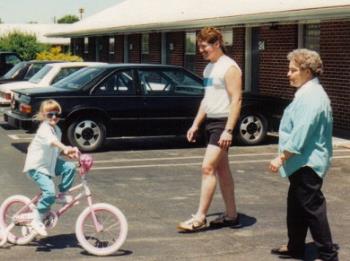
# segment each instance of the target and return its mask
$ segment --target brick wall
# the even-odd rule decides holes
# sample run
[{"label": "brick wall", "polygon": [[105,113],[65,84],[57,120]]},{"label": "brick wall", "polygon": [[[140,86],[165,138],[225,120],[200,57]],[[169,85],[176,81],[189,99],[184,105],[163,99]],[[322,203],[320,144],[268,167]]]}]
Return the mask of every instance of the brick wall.
[{"label": "brick wall", "polygon": [[259,67],[260,74],[259,83],[259,90],[261,94],[271,95],[285,98],[292,99],[295,89],[289,86],[289,83],[287,79],[287,75],[289,63],[286,57],[288,53],[298,47],[298,29],[297,25],[278,25],[278,27],[273,29],[267,26],[261,27],[260,30],[259,40],[265,42],[265,50],[260,50],[259,55],[260,60]]},{"label": "brick wall", "polygon": [[96,38],[98,39],[98,43],[99,61],[104,62],[108,62],[109,60],[109,36],[104,36]]},{"label": "brick wall", "polygon": [[[140,63],[141,61],[141,34],[131,34],[133,35],[128,35],[128,62],[131,63]],[[132,50],[130,50],[130,46],[132,43]]]},{"label": "brick wall", "polygon": [[185,38],[184,32],[171,32],[166,35],[168,44],[167,49],[169,48],[169,44],[172,43],[174,48],[172,51],[167,50],[168,56],[167,58],[168,64],[175,65],[183,66],[184,64],[184,36]]},{"label": "brick wall", "polygon": [[332,22],[327,22],[321,23],[320,29],[321,33],[320,38],[320,52],[324,65],[324,74],[321,78],[321,82],[331,99],[334,119],[334,128],[350,131],[350,21],[339,22],[334,21]]},{"label": "brick wall", "polygon": [[124,35],[118,35],[116,36],[115,37],[115,52],[114,59],[110,61],[116,63],[120,63],[124,62]]}]

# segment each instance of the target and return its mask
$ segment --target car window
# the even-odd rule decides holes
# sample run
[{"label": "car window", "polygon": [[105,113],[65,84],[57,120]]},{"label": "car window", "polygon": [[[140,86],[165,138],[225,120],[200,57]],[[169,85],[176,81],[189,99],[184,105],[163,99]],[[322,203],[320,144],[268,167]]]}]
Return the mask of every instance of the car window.
[{"label": "car window", "polygon": [[94,95],[112,95],[129,94],[133,94],[135,93],[134,88],[134,83],[131,70],[121,70],[123,71],[118,71],[110,76],[98,86],[95,90]]},{"label": "car window", "polygon": [[55,76],[51,83],[52,84],[59,81],[60,80],[75,72],[79,70],[84,67],[72,67],[70,68],[62,68],[59,73]]},{"label": "car window", "polygon": [[5,63],[14,65],[22,61],[15,55],[11,54],[7,55],[5,57]]},{"label": "car window", "polygon": [[24,80],[28,80],[35,74],[45,66],[45,64],[43,63],[34,63],[36,64],[32,64],[28,70],[24,77]]},{"label": "car window", "polygon": [[28,80],[30,81],[28,82],[34,83],[38,83],[46,76],[48,72],[54,68],[50,65],[46,65]]},{"label": "car window", "polygon": [[142,89],[145,95],[193,95],[202,94],[204,89],[201,80],[191,75],[185,71],[181,70],[173,69],[158,69],[156,70],[139,70],[139,77]]},{"label": "car window", "polygon": [[167,77],[164,74],[164,73],[159,70],[139,70],[139,77],[141,85],[141,89],[142,88],[145,95],[165,95],[170,93],[173,89],[174,85],[172,81]]},{"label": "car window", "polygon": [[26,62],[21,62],[17,64],[8,71],[2,78],[5,79],[11,79],[15,77],[16,77],[16,76],[20,71],[22,69],[26,66]]},{"label": "car window", "polygon": [[87,84],[95,79],[101,74],[103,74],[106,69],[107,68],[91,68],[87,67],[79,70],[66,77],[52,85],[54,87],[58,88],[79,89],[83,87]]},{"label": "car window", "polygon": [[174,92],[175,94],[194,95],[200,95],[204,93],[204,88],[202,80],[199,78],[194,76],[187,72],[183,70],[167,70],[169,71],[164,71],[164,74],[168,76],[174,83],[175,84],[174,88]]}]

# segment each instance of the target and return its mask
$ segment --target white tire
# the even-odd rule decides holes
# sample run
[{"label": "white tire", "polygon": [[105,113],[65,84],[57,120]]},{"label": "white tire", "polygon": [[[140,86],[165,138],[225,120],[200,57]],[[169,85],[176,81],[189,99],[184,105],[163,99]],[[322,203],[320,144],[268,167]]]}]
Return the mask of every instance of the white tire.
[{"label": "white tire", "polygon": [[116,252],[122,245],[126,239],[128,231],[128,226],[127,221],[123,213],[119,209],[112,205],[105,203],[96,203],[92,207],[99,223],[103,227],[102,231],[96,232],[89,206],[78,217],[75,230],[77,238],[81,246],[88,252],[93,255],[102,256],[110,255]]},{"label": "white tire", "polygon": [[[29,198],[22,195],[14,195],[6,199],[2,204],[0,208],[0,221],[1,227],[6,228],[13,223],[12,219],[15,214],[22,208],[26,205],[29,205],[31,201]],[[23,233],[23,226],[14,226],[9,232],[7,236],[7,240],[11,243],[21,245],[27,244],[33,240],[37,233],[33,230],[30,230],[30,232]],[[26,209],[23,213],[32,211],[32,209]]]}]

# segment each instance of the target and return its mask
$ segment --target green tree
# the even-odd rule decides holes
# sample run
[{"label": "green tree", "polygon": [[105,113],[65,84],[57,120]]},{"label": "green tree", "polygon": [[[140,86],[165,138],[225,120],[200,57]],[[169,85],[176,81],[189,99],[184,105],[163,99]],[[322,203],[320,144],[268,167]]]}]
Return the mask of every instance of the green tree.
[{"label": "green tree", "polygon": [[48,45],[43,44],[38,42],[36,36],[33,34],[24,33],[19,31],[13,31],[1,37],[0,38],[0,50],[5,51],[12,51],[16,52],[25,60],[30,60],[36,58],[37,53],[44,51],[48,49]]},{"label": "green tree", "polygon": [[78,16],[74,15],[66,15],[64,16],[56,21],[58,22],[56,23],[63,24],[69,24],[74,23],[78,21],[79,21],[79,20]]},{"label": "green tree", "polygon": [[0,19],[0,24],[4,23],[3,22],[1,18]]}]

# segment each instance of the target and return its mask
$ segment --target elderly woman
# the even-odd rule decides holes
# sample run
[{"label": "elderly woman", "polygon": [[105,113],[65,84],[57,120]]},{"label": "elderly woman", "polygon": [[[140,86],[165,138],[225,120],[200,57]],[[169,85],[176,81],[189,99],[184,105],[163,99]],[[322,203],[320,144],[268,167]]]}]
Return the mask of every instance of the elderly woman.
[{"label": "elderly woman", "polygon": [[296,88],[295,98],[285,110],[280,124],[279,135],[279,155],[271,161],[269,167],[272,172],[279,171],[282,177],[288,177],[290,182],[287,203],[287,214],[288,244],[271,250],[271,253],[279,255],[302,259],[304,255],[305,239],[309,228],[316,246],[318,247],[320,260],[338,261],[338,255],[332,241],[331,234],[327,218],[326,201],[321,190],[323,179],[330,165],[332,154],[332,112],[329,98],[319,82],[318,76],[322,73],[323,69],[321,58],[317,52],[305,49],[297,49],[288,54],[289,68],[287,75],[291,86]]}]

